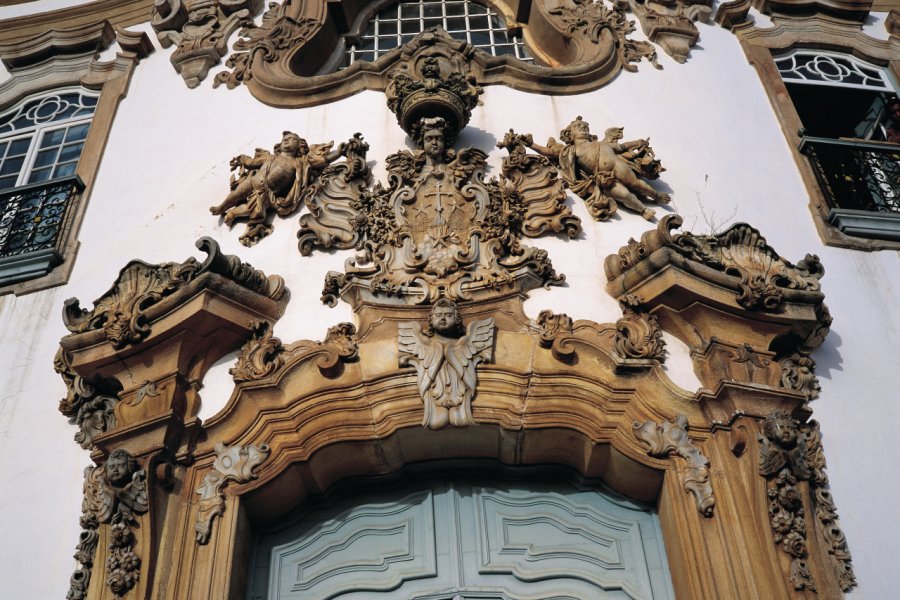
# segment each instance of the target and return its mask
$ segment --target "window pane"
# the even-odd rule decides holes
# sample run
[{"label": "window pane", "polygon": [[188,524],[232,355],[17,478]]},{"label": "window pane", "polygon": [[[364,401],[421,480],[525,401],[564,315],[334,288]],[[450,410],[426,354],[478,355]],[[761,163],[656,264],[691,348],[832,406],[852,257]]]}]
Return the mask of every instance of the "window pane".
[{"label": "window pane", "polygon": [[465,18],[461,17],[455,18],[447,18],[447,32],[462,32],[466,31],[466,25]]},{"label": "window pane", "polygon": [[6,189],[14,187],[17,178],[16,174],[12,176],[0,177],[0,189]]},{"label": "window pane", "polygon": [[420,15],[420,6],[417,4],[409,4],[405,3],[400,5],[401,11],[401,18],[418,18]]},{"label": "window pane", "polygon": [[90,126],[89,122],[84,124],[69,127],[66,133],[65,140],[67,142],[82,140],[86,138]]},{"label": "window pane", "polygon": [[48,149],[42,150],[36,156],[33,168],[39,168],[51,165],[56,161],[56,157],[58,152],[58,148],[52,148]]},{"label": "window pane", "polygon": [[26,153],[31,142],[31,138],[29,137],[27,138],[22,138],[12,141],[9,149],[8,156],[20,155],[24,155]]},{"label": "window pane", "polygon": [[8,145],[9,145],[7,141],[0,141],[0,159],[1,159],[5,156]]},{"label": "window pane", "polygon": [[20,171],[24,162],[24,157],[15,157],[4,161],[0,167],[0,175],[18,174]]},{"label": "window pane", "polygon": [[83,146],[83,142],[79,142],[75,144],[63,146],[63,147],[58,160],[62,162],[73,160],[77,160],[81,153]]},{"label": "window pane", "polygon": [[77,160],[75,161],[61,164],[56,167],[53,174],[53,178],[63,177],[74,174],[76,169],[77,164]]},{"label": "window pane", "polygon": [[479,29],[489,29],[489,24],[487,16],[475,16],[469,18],[470,24],[470,29],[476,30]]},{"label": "window pane", "polygon": [[384,21],[379,23],[378,29],[379,35],[396,35],[397,31],[397,21]]},{"label": "window pane", "polygon": [[424,5],[424,17],[438,17],[442,16],[442,8],[440,2],[429,2]]},{"label": "window pane", "polygon": [[49,179],[51,174],[51,170],[50,167],[38,170],[32,170],[31,174],[28,180],[28,183],[32,183],[37,182],[44,181]]},{"label": "window pane", "polygon": [[400,25],[401,27],[401,33],[408,33],[417,34],[422,30],[420,22],[417,19],[412,21],[401,21]]},{"label": "window pane", "polygon": [[56,130],[45,133],[41,141],[40,148],[46,148],[60,145],[63,141],[65,134],[65,129],[58,129]]}]

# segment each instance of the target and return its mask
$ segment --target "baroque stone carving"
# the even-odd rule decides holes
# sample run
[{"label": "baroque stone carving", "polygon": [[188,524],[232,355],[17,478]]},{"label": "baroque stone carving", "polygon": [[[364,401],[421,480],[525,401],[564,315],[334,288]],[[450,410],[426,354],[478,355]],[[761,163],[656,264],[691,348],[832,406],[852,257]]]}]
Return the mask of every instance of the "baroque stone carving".
[{"label": "baroque stone carving", "polygon": [[257,477],[252,471],[268,458],[270,452],[267,445],[227,446],[220,442],[215,445],[216,458],[213,464],[213,469],[205,475],[200,486],[194,491],[200,495],[199,506],[195,530],[197,543],[206,544],[211,537],[213,520],[225,512],[224,488],[228,482],[246,483]]},{"label": "baroque stone carving", "polygon": [[191,89],[197,87],[206,76],[210,68],[218,64],[220,59],[227,51],[227,39],[240,27],[249,25],[262,6],[262,0],[154,0],[151,23],[164,49],[175,44],[176,48],[170,59],[174,67]]},{"label": "baroque stone carving", "polygon": [[197,241],[197,247],[209,255],[202,263],[193,257],[181,263],[165,263],[153,265],[137,260],[130,261],[120,272],[112,288],[94,302],[94,308],[90,311],[81,309],[78,299],[72,298],[65,302],[63,313],[64,323],[70,332],[76,334],[97,330],[102,330],[105,336],[117,349],[140,342],[151,333],[148,323],[148,311],[205,273],[215,273],[228,278],[255,292],[276,300],[284,294],[284,281],[278,276],[268,276],[232,255],[226,255],[220,251],[218,244],[210,238],[204,237]]},{"label": "baroque stone carving", "polygon": [[539,313],[535,323],[540,329],[540,337],[539,342],[542,347],[550,349],[553,356],[558,360],[565,362],[571,361],[575,354],[575,349],[572,343],[573,333],[573,320],[565,314],[556,314],[549,310],[544,310]]},{"label": "baroque stone carving", "polygon": [[656,316],[644,313],[641,299],[632,295],[626,295],[618,300],[624,316],[616,322],[616,332],[614,340],[614,344],[617,354],[624,359],[654,360],[664,363],[665,355],[665,344]]},{"label": "baroque stone carving", "polygon": [[252,337],[244,346],[236,364],[229,371],[236,383],[261,379],[270,375],[279,369],[284,363],[283,353],[284,349],[280,339],[272,336],[272,325],[267,321],[261,321],[253,320],[250,326]]},{"label": "baroque stone carving", "polygon": [[141,559],[134,553],[135,536],[133,528],[137,523],[135,516],[146,512],[148,508],[145,471],[138,468],[137,461],[125,450],[119,449],[112,452],[104,466],[86,467],[81,522],[82,530],[74,557],[81,564],[72,576],[67,599],[74,600],[85,598],[90,581],[99,538],[99,526],[109,525],[109,550],[106,563],[106,583],[116,595],[123,596],[137,583],[140,573]]},{"label": "baroque stone carving", "polygon": [[767,479],[768,510],[775,543],[780,544],[783,550],[792,557],[790,580],[795,590],[817,590],[809,570],[805,511],[803,507],[803,495],[797,483],[804,481],[809,483],[816,525],[828,544],[827,553],[836,577],[842,590],[846,592],[855,587],[856,583],[850,555],[844,535],[837,523],[837,513],[827,487],[824,456],[818,425],[815,421],[802,425],[785,412],[775,411],[766,418],[762,435],[758,436],[760,447],[760,474]]},{"label": "baroque stone carving", "polygon": [[471,408],[477,381],[476,366],[482,362],[492,362],[495,326],[493,317],[472,322],[464,330],[462,318],[455,303],[445,299],[435,302],[428,319],[428,326],[424,329],[416,322],[399,323],[399,366],[415,366],[417,373],[418,390],[425,406],[423,425],[431,429],[442,429],[448,424],[459,427],[474,424]]},{"label": "baroque stone carving", "polygon": [[806,396],[808,402],[817,399],[821,390],[819,382],[815,374],[815,361],[804,353],[798,352],[784,358],[780,361],[782,377],[781,382],[782,386],[801,392]]},{"label": "baroque stone carving", "polygon": [[632,239],[614,255],[607,258],[605,264],[607,278],[611,281],[655,251],[665,246],[674,250],[686,258],[740,279],[736,300],[743,308],[775,311],[784,303],[785,290],[819,291],[824,269],[817,256],[809,254],[795,265],[783,259],[769,246],[759,231],[746,224],[737,223],[721,234],[706,236],[694,235],[688,232],[672,236],[671,231],[682,224],[682,218],[676,215],[666,215],[655,230],[645,233],[639,242]]},{"label": "baroque stone carving", "polygon": [[687,461],[688,467],[684,475],[684,488],[693,494],[698,511],[707,518],[713,516],[715,501],[712,488],[709,482],[709,461],[691,441],[687,433],[688,421],[686,415],[679,415],[674,422],[664,421],[660,424],[647,421],[643,423],[635,422],[633,428],[635,436],[648,447],[648,454],[655,457],[664,458],[674,453]]},{"label": "baroque stone carving", "polygon": [[647,199],[661,203],[667,203],[671,200],[668,194],[658,192],[640,178],[657,179],[663,168],[646,139],[620,143],[623,136],[622,128],[615,127],[607,129],[604,139],[599,141],[590,131],[589,124],[579,116],[560,132],[561,143],[551,137],[545,146],[534,143],[530,137],[525,140],[526,145],[558,163],[564,180],[575,193],[584,200],[590,214],[597,220],[608,220],[620,203],[648,220],[653,220],[656,212],[646,207],[640,199]]},{"label": "baroque stone carving", "polygon": [[[310,194],[315,193],[318,176],[330,164],[345,153],[347,145],[342,143],[337,149],[333,149],[333,142],[309,146],[305,140],[295,133],[286,130],[280,143],[276,144],[272,153],[258,147],[254,156],[240,155],[230,161],[231,170],[238,170],[237,176],[232,175],[230,183],[231,191],[221,204],[209,208],[212,215],[223,215],[224,224],[231,226],[236,219],[247,219],[247,229],[240,237],[241,243],[250,247],[272,232],[272,226],[267,223],[268,214],[272,211],[283,217],[295,212]],[[362,148],[363,159],[366,147],[356,140],[355,148]]]},{"label": "baroque stone carving", "polygon": [[641,23],[642,29],[650,41],[659,45],[680,64],[685,62],[692,46],[699,40],[699,32],[694,21],[708,22],[711,12],[712,0],[629,0],[629,5]]},{"label": "baroque stone carving", "polygon": [[98,378],[93,381],[89,381],[72,371],[67,354],[60,347],[54,359],[54,369],[63,379],[67,389],[67,395],[59,401],[59,411],[65,416],[73,419],[79,430],[73,438],[82,448],[91,449],[95,437],[112,429],[115,425],[114,409],[118,399],[117,393],[121,388],[117,381]]}]

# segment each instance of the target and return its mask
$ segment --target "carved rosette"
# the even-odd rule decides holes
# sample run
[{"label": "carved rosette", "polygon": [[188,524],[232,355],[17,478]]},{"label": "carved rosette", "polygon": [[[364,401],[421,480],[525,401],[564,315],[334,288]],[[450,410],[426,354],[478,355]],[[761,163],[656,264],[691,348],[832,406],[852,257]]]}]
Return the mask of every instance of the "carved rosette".
[{"label": "carved rosette", "polygon": [[205,475],[200,486],[194,491],[200,495],[199,506],[195,528],[197,544],[207,544],[210,538],[214,519],[225,512],[225,498],[224,489],[228,482],[246,483],[257,477],[252,471],[268,458],[270,452],[267,445],[226,446],[220,442],[215,445],[216,458],[212,470]]},{"label": "carved rosette", "polygon": [[818,425],[815,421],[802,425],[786,413],[777,410],[767,417],[764,424],[764,435],[758,436],[760,447],[760,474],[767,479],[768,509],[774,540],[791,558],[790,580],[795,590],[817,590],[808,566],[806,518],[803,506],[803,494],[798,484],[802,481],[808,482],[816,525],[828,545],[827,557],[842,590],[846,592],[855,587],[856,583],[847,542],[837,522],[837,515],[832,498],[826,488],[825,462]]},{"label": "carved rosette", "polygon": [[90,311],[81,309],[78,299],[72,298],[65,302],[62,319],[70,333],[77,334],[97,330],[102,331],[107,340],[117,349],[138,343],[150,335],[149,316],[155,306],[174,294],[205,273],[214,273],[225,277],[252,291],[275,300],[280,299],[284,292],[284,282],[280,276],[267,276],[235,256],[222,254],[216,241],[204,236],[197,243],[197,248],[209,254],[202,264],[193,257],[182,263],[165,263],[154,265],[137,260],[129,262],[121,271],[111,289],[94,302],[94,307]]},{"label": "carved rosette", "polygon": [[685,489],[694,496],[698,511],[705,517],[713,516],[715,501],[709,479],[709,461],[691,441],[687,433],[688,421],[686,416],[680,414],[674,422],[664,421],[660,424],[647,421],[643,423],[635,422],[633,426],[634,436],[648,447],[648,454],[658,458],[664,458],[674,453],[686,460],[688,465],[683,477]]},{"label": "carved rosette", "polygon": [[206,76],[210,68],[218,64],[220,59],[227,51],[227,39],[239,28],[250,24],[262,6],[262,0],[154,0],[151,24],[164,48],[177,46],[171,57],[172,64],[190,88],[196,88]]},{"label": "carved rosette", "polygon": [[616,322],[616,333],[614,339],[614,346],[619,357],[625,361],[633,360],[665,362],[665,344],[656,316],[644,313],[641,299],[633,295],[626,295],[618,300],[624,316]]},{"label": "carved rosette", "polygon": [[136,541],[134,528],[137,524],[136,516],[148,511],[148,502],[145,471],[138,468],[136,459],[124,450],[117,450],[111,453],[104,466],[93,466],[85,469],[81,523],[82,530],[74,556],[80,567],[72,574],[67,600],[76,600],[85,598],[89,587],[99,540],[99,529],[101,525],[109,525],[109,545],[105,569],[105,582],[116,595],[123,596],[137,584],[140,574],[141,559],[133,552]]}]

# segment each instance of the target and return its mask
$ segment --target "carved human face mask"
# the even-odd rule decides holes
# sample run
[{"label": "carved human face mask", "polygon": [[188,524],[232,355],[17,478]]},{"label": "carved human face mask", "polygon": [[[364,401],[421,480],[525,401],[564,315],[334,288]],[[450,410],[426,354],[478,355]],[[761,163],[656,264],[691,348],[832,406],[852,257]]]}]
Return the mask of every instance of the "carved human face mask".
[{"label": "carved human face mask", "polygon": [[443,156],[444,148],[444,137],[441,131],[432,129],[425,132],[423,139],[423,149],[427,155],[438,160]]},{"label": "carved human face mask", "polygon": [[458,313],[453,307],[445,306],[437,306],[432,312],[430,320],[430,324],[433,330],[441,334],[446,334],[454,331],[459,321],[459,317]]},{"label": "carved human face mask", "polygon": [[129,475],[128,468],[128,462],[125,457],[117,456],[113,456],[107,461],[106,468],[107,480],[114,485],[121,485],[126,483]]}]

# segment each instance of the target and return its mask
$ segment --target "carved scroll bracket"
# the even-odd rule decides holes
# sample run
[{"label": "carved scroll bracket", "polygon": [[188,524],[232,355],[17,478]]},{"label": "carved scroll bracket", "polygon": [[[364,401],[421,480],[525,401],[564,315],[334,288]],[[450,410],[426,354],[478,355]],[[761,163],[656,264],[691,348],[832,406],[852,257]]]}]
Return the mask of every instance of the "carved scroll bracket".
[{"label": "carved scroll bracket", "polygon": [[626,372],[632,370],[644,370],[650,368],[655,364],[665,362],[665,344],[657,319],[654,315],[645,313],[642,300],[638,297],[633,295],[625,295],[619,302],[624,316],[616,322],[616,331],[614,342],[616,353],[619,360],[617,370],[621,372]]},{"label": "carved scroll bracket", "polygon": [[679,415],[674,422],[664,421],[659,425],[650,421],[633,423],[634,435],[648,447],[648,454],[655,457],[662,458],[675,454],[686,460],[688,465],[683,475],[684,488],[694,495],[698,511],[705,517],[713,516],[715,501],[709,479],[709,461],[691,441],[687,433],[688,421],[686,415]]},{"label": "carved scroll bracket", "polygon": [[80,392],[60,406],[65,414],[83,412],[83,422],[89,422],[92,441],[107,451],[123,445],[138,457],[164,446],[183,454],[181,435],[185,429],[195,432],[200,400],[198,386],[209,367],[222,356],[240,347],[250,334],[249,325],[254,319],[276,320],[282,315],[286,300],[282,278],[269,277],[235,257],[222,254],[213,240],[203,237],[197,246],[209,254],[204,263],[192,258],[184,262],[153,265],[134,260],[124,268],[112,288],[94,303],[93,310],[81,310],[77,300],[66,301],[63,319],[72,334],[62,339],[58,368],[65,379],[77,383],[113,380],[121,386],[112,419],[104,417],[99,409],[112,403],[98,400],[91,405]]},{"label": "carved scroll bracket", "polygon": [[227,446],[218,442],[215,446],[216,459],[213,464],[213,469],[205,475],[200,486],[195,490],[200,496],[197,520],[195,524],[196,540],[199,544],[209,543],[214,519],[225,512],[225,498],[224,489],[228,482],[246,483],[255,478],[254,469],[267,459],[270,452],[267,445]]}]

